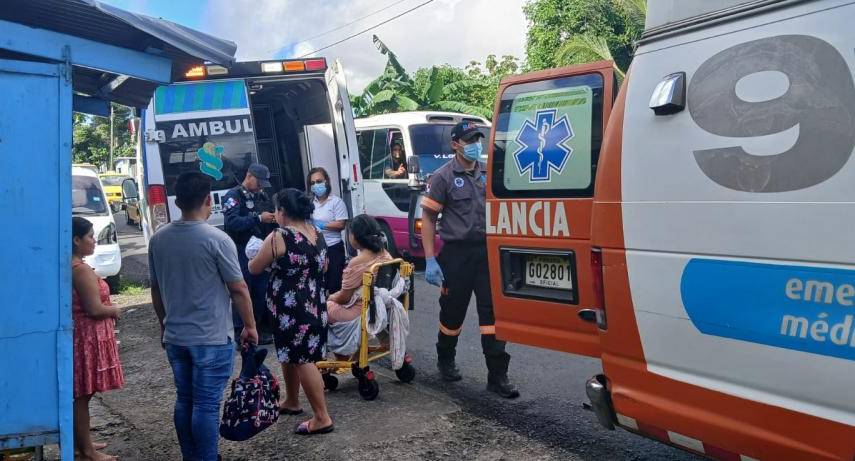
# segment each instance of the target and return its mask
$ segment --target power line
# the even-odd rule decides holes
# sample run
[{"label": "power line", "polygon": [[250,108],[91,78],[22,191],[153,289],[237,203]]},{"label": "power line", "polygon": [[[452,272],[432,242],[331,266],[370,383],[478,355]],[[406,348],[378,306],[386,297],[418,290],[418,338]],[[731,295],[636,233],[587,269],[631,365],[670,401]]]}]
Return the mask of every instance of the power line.
[{"label": "power line", "polygon": [[398,1],[353,20],[354,21],[349,22],[337,27],[297,42],[292,43],[289,45],[277,49],[290,49],[298,45],[330,34],[343,29],[360,21],[369,17],[382,12],[409,0],[398,0]]},{"label": "power line", "polygon": [[426,5],[433,2],[435,0],[428,0],[414,7],[388,19],[349,36],[343,39],[331,44],[300,56],[299,58],[304,58],[319,52],[330,48],[349,40],[365,33],[390,22],[401,17]]}]

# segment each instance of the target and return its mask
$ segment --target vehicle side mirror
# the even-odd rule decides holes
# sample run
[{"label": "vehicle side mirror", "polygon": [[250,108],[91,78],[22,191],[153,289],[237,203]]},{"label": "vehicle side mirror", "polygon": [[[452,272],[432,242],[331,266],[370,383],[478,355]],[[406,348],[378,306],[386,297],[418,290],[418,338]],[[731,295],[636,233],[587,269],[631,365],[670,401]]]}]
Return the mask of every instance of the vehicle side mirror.
[{"label": "vehicle side mirror", "polygon": [[423,189],[424,185],[423,181],[420,180],[420,173],[421,171],[419,157],[415,155],[410,157],[407,161],[407,165],[408,177],[409,179],[408,184],[409,188],[415,190],[419,190]]},{"label": "vehicle side mirror", "polygon": [[122,183],[122,197],[123,201],[134,200],[139,200],[139,194],[137,186],[135,180],[131,178],[127,178]]}]

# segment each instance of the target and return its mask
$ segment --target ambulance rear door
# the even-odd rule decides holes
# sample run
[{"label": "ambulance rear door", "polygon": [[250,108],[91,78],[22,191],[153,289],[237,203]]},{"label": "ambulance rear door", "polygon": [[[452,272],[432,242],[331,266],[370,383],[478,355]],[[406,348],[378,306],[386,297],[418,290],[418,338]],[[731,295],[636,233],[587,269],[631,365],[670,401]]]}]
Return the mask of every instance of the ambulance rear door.
[{"label": "ambulance rear door", "polygon": [[599,270],[593,272],[591,240],[591,215],[597,163],[604,129],[611,109],[615,84],[612,63],[605,61],[509,77],[500,84],[494,117],[490,153],[487,204],[487,239],[497,337],[508,341],[596,357],[600,355],[596,316],[596,284]]},{"label": "ambulance rear door", "polygon": [[344,71],[339,61],[335,60],[331,64],[326,73],[328,92],[331,101],[333,114],[332,121],[334,137],[338,148],[338,163],[341,176],[342,196],[354,215],[363,214],[365,210],[364,206],[362,185],[360,174],[359,156],[356,138],[356,133],[352,110],[349,100]]}]

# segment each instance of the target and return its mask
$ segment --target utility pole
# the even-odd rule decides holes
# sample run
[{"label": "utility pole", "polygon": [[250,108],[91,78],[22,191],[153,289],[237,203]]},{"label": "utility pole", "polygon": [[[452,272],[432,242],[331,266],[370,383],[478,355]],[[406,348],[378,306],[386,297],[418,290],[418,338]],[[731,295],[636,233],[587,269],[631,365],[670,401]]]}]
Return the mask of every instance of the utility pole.
[{"label": "utility pole", "polygon": [[110,124],[110,140],[109,159],[109,163],[106,171],[111,171],[113,168],[114,143],[114,114],[113,105],[114,104],[110,103],[110,116],[109,120]]}]

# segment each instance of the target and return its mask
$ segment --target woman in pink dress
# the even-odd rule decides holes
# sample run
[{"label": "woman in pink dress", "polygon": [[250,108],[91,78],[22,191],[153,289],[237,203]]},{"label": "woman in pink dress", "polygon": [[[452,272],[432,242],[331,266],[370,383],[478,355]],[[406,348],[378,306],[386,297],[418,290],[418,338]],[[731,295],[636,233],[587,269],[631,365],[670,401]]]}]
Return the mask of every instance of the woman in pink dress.
[{"label": "woman in pink dress", "polygon": [[74,324],[73,345],[74,369],[74,425],[75,447],[82,461],[113,461],[117,459],[96,450],[105,448],[106,444],[93,444],[90,432],[89,403],[94,393],[123,388],[124,381],[114,329],[119,310],[111,305],[109,289],[105,281],[98,276],[82,259],[94,253],[96,243],[92,223],[82,217],[73,217],[72,228],[72,282],[72,315]]}]

